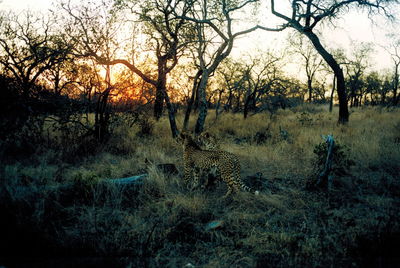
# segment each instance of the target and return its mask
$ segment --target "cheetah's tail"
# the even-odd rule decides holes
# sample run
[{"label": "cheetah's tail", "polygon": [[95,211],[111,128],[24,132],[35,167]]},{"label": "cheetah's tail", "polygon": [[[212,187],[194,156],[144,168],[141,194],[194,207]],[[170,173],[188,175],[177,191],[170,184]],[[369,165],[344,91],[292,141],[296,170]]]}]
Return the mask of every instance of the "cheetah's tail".
[{"label": "cheetah's tail", "polygon": [[251,188],[247,186],[242,183],[241,186],[242,189],[249,192],[256,194],[254,195],[259,195],[259,191],[255,190],[254,190]]}]

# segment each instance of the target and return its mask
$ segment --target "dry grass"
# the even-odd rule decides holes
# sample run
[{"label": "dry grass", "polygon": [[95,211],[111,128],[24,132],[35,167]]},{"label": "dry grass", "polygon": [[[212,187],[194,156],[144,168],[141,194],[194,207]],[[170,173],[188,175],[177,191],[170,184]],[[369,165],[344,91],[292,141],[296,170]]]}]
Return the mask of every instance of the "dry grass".
[{"label": "dry grass", "polygon": [[[4,164],[1,168],[1,212],[4,216],[1,230],[5,241],[18,241],[18,246],[1,245],[2,254],[13,254],[21,248],[33,255],[51,256],[60,254],[102,256],[112,257],[119,266],[183,267],[189,263],[197,267],[279,267],[296,266],[309,267],[382,265],[399,264],[396,249],[400,242],[399,200],[400,190],[400,113],[399,109],[367,108],[353,110],[348,126],[337,126],[336,113],[330,114],[325,107],[308,105],[294,110],[279,111],[271,120],[269,114],[256,114],[245,120],[238,114],[223,114],[216,123],[213,117],[206,122],[207,130],[215,135],[221,143],[221,149],[237,154],[242,162],[242,178],[261,172],[260,196],[240,193],[225,199],[221,198],[227,189],[223,182],[202,190],[189,191],[183,183],[180,175],[165,176],[155,165],[162,163],[173,163],[182,171],[182,148],[172,139],[166,118],[154,123],[153,135],[140,136],[138,127],[119,126],[108,144],[97,153],[74,163],[63,161],[56,149],[41,149],[41,154],[13,163]],[[330,192],[307,188],[307,183],[315,179],[315,146],[324,141],[320,135],[333,134],[338,143],[348,147],[347,156],[355,162],[348,174],[334,178],[334,185]],[[102,183],[103,179],[129,176],[141,173],[146,168],[149,176],[142,187],[120,187]],[[221,224],[215,230],[207,227],[212,220]],[[73,190],[53,187],[61,184],[70,184]],[[27,238],[34,232],[34,239]]]}]

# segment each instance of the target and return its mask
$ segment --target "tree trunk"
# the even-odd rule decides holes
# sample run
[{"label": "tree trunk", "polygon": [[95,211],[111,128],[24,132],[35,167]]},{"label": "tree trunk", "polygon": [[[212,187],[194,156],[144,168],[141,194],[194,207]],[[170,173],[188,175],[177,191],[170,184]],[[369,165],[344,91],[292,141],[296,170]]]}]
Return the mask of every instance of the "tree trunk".
[{"label": "tree trunk", "polygon": [[195,132],[196,134],[200,134],[204,129],[205,120],[207,115],[207,110],[206,89],[209,76],[209,74],[208,70],[203,70],[203,71],[199,85],[198,89],[199,103],[199,113],[197,123],[196,121]]},{"label": "tree trunk", "polygon": [[109,94],[112,88],[108,88],[102,93],[100,95],[97,102],[95,114],[95,118],[94,133],[97,140],[101,142],[105,141],[109,133],[108,124],[109,126],[109,119],[110,115],[108,110],[107,107]]},{"label": "tree trunk", "polygon": [[219,90],[218,98],[217,105],[216,103],[215,115],[216,119],[217,119],[220,112],[219,111],[221,103],[222,93],[223,95],[223,90]]},{"label": "tree trunk", "polygon": [[334,75],[333,81],[331,94],[330,97],[329,112],[332,112],[333,108],[333,100],[335,88],[336,82],[336,76]]},{"label": "tree trunk", "polygon": [[307,84],[309,93],[309,97],[308,100],[311,104],[312,100],[312,80],[310,77],[307,79]]},{"label": "tree trunk", "polygon": [[397,63],[395,66],[394,84],[393,89],[393,105],[396,106],[398,104],[400,95],[398,97],[397,95],[397,91],[399,83],[399,76],[398,71],[400,63]]},{"label": "tree trunk", "polygon": [[164,96],[159,88],[157,88],[156,91],[156,96],[154,106],[154,117],[157,121],[158,120],[161,118],[163,111]]},{"label": "tree trunk", "polygon": [[154,107],[154,116],[156,120],[160,119],[162,115],[164,106],[164,102],[166,95],[166,88],[167,72],[166,70],[167,58],[163,57],[158,57],[158,66],[157,81],[155,86],[156,88],[156,93]]},{"label": "tree trunk", "polygon": [[229,95],[227,101],[225,105],[224,110],[229,111],[232,109],[232,103],[233,95],[232,90],[231,88],[227,89],[229,90]]},{"label": "tree trunk", "polygon": [[106,75],[105,79],[107,87],[104,91],[100,93],[98,98],[96,107],[95,116],[94,134],[98,141],[103,142],[105,141],[109,134],[109,128],[108,130],[110,114],[107,108],[108,104],[108,100],[112,89],[111,80],[110,66],[107,66],[106,71]]},{"label": "tree trunk", "polygon": [[337,91],[339,102],[339,117],[338,121],[340,124],[344,124],[348,122],[349,118],[349,114],[347,102],[347,97],[345,85],[345,81],[343,71],[340,66],[330,53],[324,48],[319,39],[317,35],[310,31],[303,32],[309,39],[313,44],[317,51],[331,68],[333,71],[337,79]]},{"label": "tree trunk", "polygon": [[170,101],[168,94],[166,91],[165,87],[163,91],[164,95],[164,98],[166,102],[168,113],[170,125],[171,133],[172,133],[172,137],[175,138],[178,136],[178,131],[175,118],[175,110],[173,106]]},{"label": "tree trunk", "polygon": [[240,109],[241,103],[240,101],[241,97],[241,93],[239,90],[236,98],[236,106],[233,110],[233,112],[238,112]]},{"label": "tree trunk", "polygon": [[190,116],[193,106],[196,94],[196,93],[198,90],[199,82],[198,80],[201,75],[202,71],[200,69],[196,74],[194,78],[193,83],[192,89],[191,96],[188,102],[187,107],[185,114],[183,126],[183,130],[186,131],[188,127]]},{"label": "tree trunk", "polygon": [[243,112],[244,118],[245,119],[247,118],[249,110],[254,107],[251,104],[255,105],[254,104],[255,93],[257,92],[251,92],[253,93],[249,94],[245,100]]},{"label": "tree trunk", "polygon": [[354,88],[352,85],[350,88],[350,94],[349,98],[350,104],[350,108],[352,108],[354,103]]}]

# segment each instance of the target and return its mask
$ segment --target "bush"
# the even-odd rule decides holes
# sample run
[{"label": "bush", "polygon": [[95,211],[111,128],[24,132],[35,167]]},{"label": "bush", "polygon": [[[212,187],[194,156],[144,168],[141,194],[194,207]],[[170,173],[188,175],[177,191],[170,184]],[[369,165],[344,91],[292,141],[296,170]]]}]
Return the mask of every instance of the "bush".
[{"label": "bush", "polygon": [[[333,157],[332,162],[331,171],[334,175],[339,177],[351,174],[350,173],[350,168],[356,163],[348,156],[350,155],[348,147],[340,144],[336,141],[333,148]],[[315,146],[313,151],[316,156],[313,165],[315,168],[315,174],[320,174],[324,169],[328,153],[328,142],[322,142]]]},{"label": "bush", "polygon": [[299,121],[302,126],[311,126],[313,124],[313,120],[309,113],[307,112],[301,112],[303,113],[299,113],[301,114],[297,116],[297,120]]}]

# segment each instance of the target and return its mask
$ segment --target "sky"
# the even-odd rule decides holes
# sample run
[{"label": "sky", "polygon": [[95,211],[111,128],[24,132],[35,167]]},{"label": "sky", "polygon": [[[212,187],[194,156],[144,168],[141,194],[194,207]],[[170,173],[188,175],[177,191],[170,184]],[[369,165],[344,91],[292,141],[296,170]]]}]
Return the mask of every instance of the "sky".
[{"label": "sky", "polygon": [[[331,27],[325,27],[320,35],[322,43],[328,48],[334,48],[332,49],[342,48],[350,53],[353,46],[362,42],[370,42],[375,44],[374,48],[374,52],[371,56],[371,64],[374,70],[378,70],[392,68],[392,63],[390,55],[383,47],[388,45],[389,39],[385,36],[389,33],[398,33],[399,24],[392,23],[381,17],[374,17],[374,23],[369,19],[367,14],[358,10],[351,10],[342,18],[335,20],[335,28]],[[233,53],[243,53],[240,51],[247,51],[252,49],[265,47],[265,44],[272,44],[269,46],[273,49],[282,45],[285,41],[289,32],[287,30],[281,33],[267,32],[255,32],[250,34],[251,43],[246,39],[236,45],[237,51]],[[290,16],[291,12],[283,12],[285,15]],[[280,12],[286,9],[277,7]],[[284,23],[280,19],[279,23]],[[400,15],[400,6],[398,13]]]},{"label": "sky", "polygon": [[44,10],[48,9],[53,1],[45,0],[0,0],[0,9],[3,10],[20,10],[27,9],[40,10]]},{"label": "sky", "polygon": [[[377,25],[373,25],[366,14],[353,10],[343,18],[336,21],[336,29],[324,29],[322,35],[324,44],[332,48],[343,48],[348,51],[351,50],[352,44],[360,42],[372,42],[376,44],[375,51],[372,56],[372,62],[375,70],[389,69],[393,67],[389,54],[382,48],[386,43],[386,39],[385,34],[395,32],[399,25],[394,25],[382,19],[379,19]],[[267,47],[273,50],[283,45],[288,32],[286,31],[280,33],[258,31],[236,41],[235,47],[232,53],[234,57],[239,57],[243,54],[247,54],[256,49],[265,50]],[[25,9],[29,9],[37,11],[45,11],[51,8],[53,0],[0,0],[0,10],[8,10],[21,11]],[[267,18],[268,22],[277,20],[270,14]],[[278,5],[277,9],[283,12],[285,8]],[[291,66],[292,72],[297,67]]]}]

